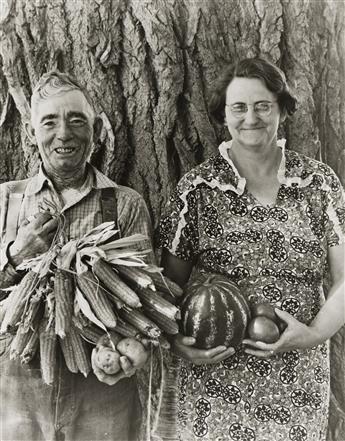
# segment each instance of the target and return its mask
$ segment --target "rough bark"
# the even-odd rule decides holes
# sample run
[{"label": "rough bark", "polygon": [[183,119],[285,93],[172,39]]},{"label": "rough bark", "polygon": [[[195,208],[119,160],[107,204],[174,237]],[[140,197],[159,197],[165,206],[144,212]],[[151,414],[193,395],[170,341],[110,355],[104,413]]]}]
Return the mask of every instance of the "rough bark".
[{"label": "rough bark", "polygon": [[[320,0],[62,0],[0,0],[0,182],[21,178],[33,173],[37,168],[37,152],[25,136],[22,125],[29,117],[29,98],[33,86],[42,73],[53,68],[71,72],[87,85],[104,126],[100,141],[94,146],[93,163],[116,181],[131,186],[144,195],[156,226],[167,196],[183,173],[212,154],[227,133],[210,120],[207,109],[207,96],[211,84],[223,65],[237,58],[263,54],[282,67],[299,100],[299,111],[281,127],[281,132],[287,139],[290,148],[328,162],[345,184],[345,134],[344,65],[345,41],[343,1]],[[332,385],[329,441],[345,440],[344,331],[332,339]]]}]

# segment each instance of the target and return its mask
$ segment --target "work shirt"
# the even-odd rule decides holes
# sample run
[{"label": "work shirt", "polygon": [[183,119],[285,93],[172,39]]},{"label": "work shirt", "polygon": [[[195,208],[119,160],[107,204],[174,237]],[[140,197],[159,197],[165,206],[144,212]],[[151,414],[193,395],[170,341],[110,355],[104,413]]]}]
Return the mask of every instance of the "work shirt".
[{"label": "work shirt", "polygon": [[[117,184],[111,180],[95,168],[89,165],[87,178],[81,189],[72,194],[66,205],[62,197],[54,188],[53,184],[45,174],[42,166],[37,175],[29,179],[21,205],[18,220],[18,226],[30,216],[45,209],[62,214],[64,222],[64,232],[68,240],[80,238],[94,227],[102,223],[101,191],[105,188],[114,188],[117,201],[117,210],[118,224],[122,238],[136,233],[140,233],[150,238],[152,237],[150,216],[143,198],[135,190]],[[0,289],[16,284],[21,276],[10,264],[7,256],[9,244],[15,237],[8,239],[6,235],[7,225],[12,222],[17,222],[17,219],[11,219],[11,213],[7,213],[7,209],[11,192],[12,181],[0,185],[0,229],[1,245],[0,268]],[[153,248],[150,240],[138,244],[138,249]],[[154,256],[151,252],[146,261],[154,262]]]},{"label": "work shirt", "polygon": [[[61,353],[57,353],[56,379],[51,387],[43,383],[38,363],[28,368],[23,367],[18,360],[9,360],[9,346],[11,339],[8,334],[0,337],[0,361],[1,383],[0,395],[1,407],[1,440],[38,441],[42,440],[85,441],[117,440],[121,441],[137,439],[141,418],[141,409],[136,376],[122,380],[112,387],[102,383],[91,372],[86,379],[80,374],[73,374],[67,369]],[[139,232],[149,238],[141,244],[139,249],[151,248],[151,224],[149,214],[143,198],[132,189],[116,184],[92,166],[88,165],[86,181],[80,190],[69,192],[65,200],[55,189],[41,166],[37,175],[28,179],[19,212],[18,225],[30,216],[43,209],[49,209],[53,212],[62,213],[64,240],[78,239],[92,229],[103,222],[101,202],[102,188],[113,188],[116,196],[118,225],[122,238]],[[1,184],[0,221],[2,247],[0,267],[0,289],[13,285],[22,277],[8,261],[7,251],[10,244],[15,238],[6,236],[7,224],[18,221],[8,211],[12,182]],[[154,262],[153,251],[145,260]]]}]

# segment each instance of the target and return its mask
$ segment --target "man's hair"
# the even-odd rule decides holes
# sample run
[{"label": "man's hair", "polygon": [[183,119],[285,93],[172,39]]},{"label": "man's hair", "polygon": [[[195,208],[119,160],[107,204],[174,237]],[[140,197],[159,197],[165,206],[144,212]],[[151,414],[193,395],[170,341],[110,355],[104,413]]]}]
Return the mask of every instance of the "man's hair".
[{"label": "man's hair", "polygon": [[225,68],[215,82],[210,95],[209,106],[209,110],[212,117],[219,123],[224,123],[225,115],[226,91],[230,83],[235,77],[242,78],[252,78],[262,80],[270,91],[276,95],[280,110],[283,114],[291,115],[296,111],[297,105],[297,101],[290,91],[286,79],[285,75],[282,70],[270,62],[262,58],[257,57],[244,59]]},{"label": "man's hair", "polygon": [[62,93],[74,90],[78,90],[83,93],[93,112],[94,112],[94,106],[91,97],[85,87],[82,86],[74,77],[69,74],[61,72],[57,70],[52,70],[42,75],[34,89],[32,94],[31,101],[31,114],[33,119],[34,112],[39,102],[47,99],[52,96],[56,96]]}]

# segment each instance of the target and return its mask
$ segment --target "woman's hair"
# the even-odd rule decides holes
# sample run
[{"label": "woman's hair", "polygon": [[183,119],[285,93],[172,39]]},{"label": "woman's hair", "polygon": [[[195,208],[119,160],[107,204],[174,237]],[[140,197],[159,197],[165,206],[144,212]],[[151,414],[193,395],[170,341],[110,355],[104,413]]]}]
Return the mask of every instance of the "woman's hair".
[{"label": "woman's hair", "polygon": [[210,96],[209,105],[209,110],[212,117],[218,122],[224,124],[225,114],[226,92],[230,83],[235,77],[244,78],[253,78],[262,80],[270,91],[276,95],[280,110],[284,114],[292,115],[296,111],[297,105],[297,101],[290,91],[286,81],[285,74],[276,66],[267,60],[260,58],[248,58],[240,61],[225,68],[215,82]]},{"label": "woman's hair", "polygon": [[92,100],[86,88],[81,85],[76,79],[67,73],[63,73],[57,70],[52,70],[42,75],[35,87],[32,94],[31,101],[31,114],[33,118],[35,111],[37,106],[39,102],[49,98],[49,97],[58,95],[62,93],[74,90],[78,90],[82,92],[90,106],[93,112],[94,108]]}]

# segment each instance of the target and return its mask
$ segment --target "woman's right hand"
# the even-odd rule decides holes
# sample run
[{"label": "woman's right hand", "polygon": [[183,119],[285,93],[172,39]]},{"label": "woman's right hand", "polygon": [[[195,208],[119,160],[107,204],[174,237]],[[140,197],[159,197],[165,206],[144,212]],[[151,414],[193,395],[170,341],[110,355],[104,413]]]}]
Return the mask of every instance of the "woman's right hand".
[{"label": "woman's right hand", "polygon": [[175,335],[170,338],[171,347],[174,353],[178,356],[198,365],[203,364],[214,364],[219,362],[233,355],[235,351],[233,347],[219,346],[208,349],[198,349],[193,346],[196,342],[195,338],[191,337],[183,336],[184,335],[180,334]]}]

